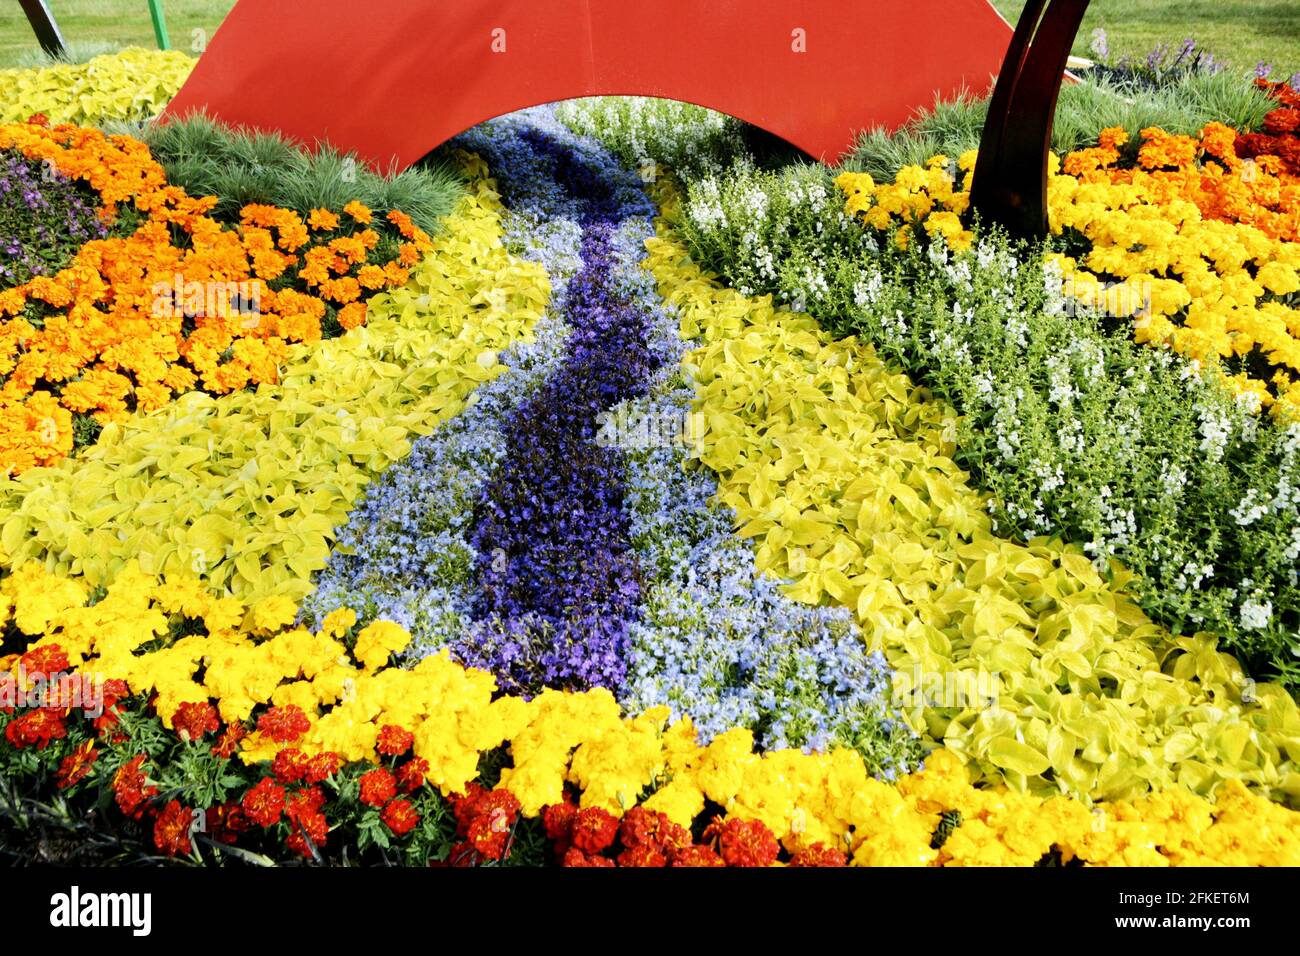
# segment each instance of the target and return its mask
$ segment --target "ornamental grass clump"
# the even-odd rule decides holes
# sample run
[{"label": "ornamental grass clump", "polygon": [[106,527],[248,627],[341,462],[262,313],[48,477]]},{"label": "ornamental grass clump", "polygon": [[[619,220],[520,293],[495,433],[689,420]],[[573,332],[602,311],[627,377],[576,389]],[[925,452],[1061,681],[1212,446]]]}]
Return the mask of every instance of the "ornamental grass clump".
[{"label": "ornamental grass clump", "polygon": [[464,179],[453,164],[438,160],[422,163],[401,172],[380,174],[361,161],[327,146],[314,150],[303,149],[274,133],[232,129],[204,115],[198,114],[164,122],[124,128],[145,142],[171,182],[194,194],[218,197],[211,215],[223,221],[238,222],[241,209],[248,204],[273,205],[294,211],[305,218],[316,208],[338,209],[355,199],[382,215],[393,209],[401,210],[424,232],[436,234],[464,191]]}]

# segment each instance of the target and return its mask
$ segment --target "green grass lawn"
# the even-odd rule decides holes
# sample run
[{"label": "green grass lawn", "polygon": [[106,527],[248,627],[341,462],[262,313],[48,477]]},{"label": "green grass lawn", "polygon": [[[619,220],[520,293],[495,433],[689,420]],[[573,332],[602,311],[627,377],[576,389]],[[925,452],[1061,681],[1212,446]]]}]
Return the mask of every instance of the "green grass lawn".
[{"label": "green grass lawn", "polygon": [[[1094,28],[1106,29],[1113,59],[1125,54],[1144,56],[1160,42],[1177,48],[1185,38],[1193,38],[1218,59],[1241,69],[1251,69],[1261,60],[1274,66],[1273,79],[1283,79],[1300,70],[1300,0],[1092,0],[1075,45],[1074,53],[1090,57],[1089,47]],[[1025,0],[993,0],[994,5],[1013,24],[1023,8]]]},{"label": "green grass lawn", "polygon": [[[156,46],[147,0],[47,0],[73,55],[79,57],[132,45],[152,48]],[[233,4],[233,0],[164,0],[164,7],[172,48],[196,53],[196,30],[203,30],[209,40]],[[24,13],[16,0],[0,1],[0,67],[27,64],[41,52]]]},{"label": "green grass lawn", "polygon": [[[1300,70],[1300,0],[1093,0],[1074,51],[1087,57],[1093,28],[1107,29],[1113,53],[1144,55],[1159,42],[1176,46],[1189,36],[1233,66],[1248,70],[1261,60],[1273,64],[1278,79]],[[146,0],[48,0],[74,53],[86,54],[132,44],[153,46],[154,39]],[[209,38],[232,5],[234,0],[164,0],[173,48],[192,50],[196,30],[204,30]],[[11,0],[0,4],[0,67],[22,64],[39,51],[19,4]],[[994,0],[995,6],[1013,23],[1025,0]]]}]

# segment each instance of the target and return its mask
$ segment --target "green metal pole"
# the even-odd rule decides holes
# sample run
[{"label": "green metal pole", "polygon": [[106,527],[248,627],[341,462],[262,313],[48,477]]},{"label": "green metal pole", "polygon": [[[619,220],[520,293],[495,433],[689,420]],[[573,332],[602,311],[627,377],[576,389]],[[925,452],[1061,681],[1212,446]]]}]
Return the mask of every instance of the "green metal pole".
[{"label": "green metal pole", "polygon": [[160,50],[170,50],[170,43],[165,18],[162,6],[162,0],[149,0],[149,6],[157,44]]}]

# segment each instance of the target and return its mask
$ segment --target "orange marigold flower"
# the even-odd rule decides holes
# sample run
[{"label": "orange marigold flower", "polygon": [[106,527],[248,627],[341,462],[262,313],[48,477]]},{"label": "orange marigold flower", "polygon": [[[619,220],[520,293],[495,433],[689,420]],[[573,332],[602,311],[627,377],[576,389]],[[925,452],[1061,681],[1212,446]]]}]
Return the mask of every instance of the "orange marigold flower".
[{"label": "orange marigold flower", "polygon": [[357,200],[352,200],[343,207],[343,212],[349,215],[357,222],[364,225],[368,224],[372,221],[373,217],[372,211],[366,206]]},{"label": "orange marigold flower", "polygon": [[356,279],[363,288],[372,290],[384,287],[387,282],[387,277],[383,266],[368,264],[359,269]]},{"label": "orange marigold flower", "polygon": [[340,221],[338,215],[324,208],[310,210],[308,222],[311,228],[318,231],[331,231],[337,229]]},{"label": "orange marigold flower", "polygon": [[345,276],[338,279],[330,280],[320,284],[322,298],[341,304],[356,302],[361,296],[361,287],[355,278]]},{"label": "orange marigold flower", "polygon": [[350,330],[365,324],[367,313],[367,306],[363,303],[353,302],[339,310],[337,318],[340,325],[346,330]]}]

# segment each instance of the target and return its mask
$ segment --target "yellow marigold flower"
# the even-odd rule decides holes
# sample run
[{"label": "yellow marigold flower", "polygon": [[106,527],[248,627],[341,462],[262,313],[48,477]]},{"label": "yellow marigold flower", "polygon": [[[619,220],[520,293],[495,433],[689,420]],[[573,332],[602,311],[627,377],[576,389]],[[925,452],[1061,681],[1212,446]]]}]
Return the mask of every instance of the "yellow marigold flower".
[{"label": "yellow marigold flower", "polygon": [[378,620],[369,625],[358,634],[353,653],[357,661],[368,671],[373,671],[386,664],[390,656],[405,649],[411,641],[410,633],[396,623],[385,620]]}]

